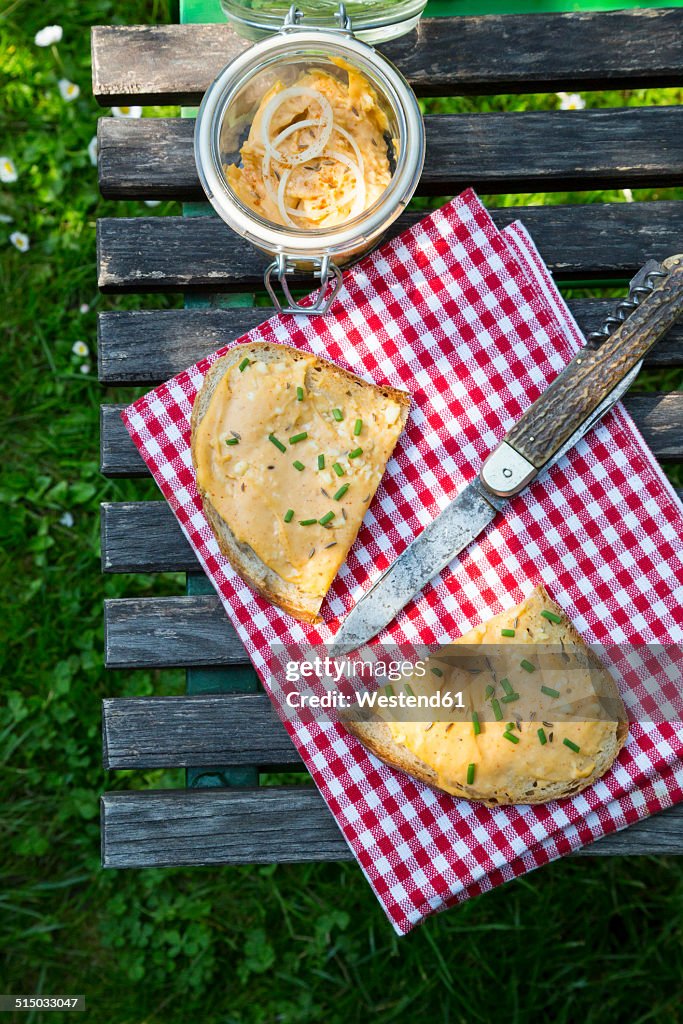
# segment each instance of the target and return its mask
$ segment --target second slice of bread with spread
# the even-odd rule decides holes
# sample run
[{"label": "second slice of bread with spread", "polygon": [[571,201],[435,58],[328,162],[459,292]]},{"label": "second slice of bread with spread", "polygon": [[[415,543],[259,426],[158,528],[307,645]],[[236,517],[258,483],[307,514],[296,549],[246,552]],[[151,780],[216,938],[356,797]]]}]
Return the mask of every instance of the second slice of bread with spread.
[{"label": "second slice of bread with spread", "polygon": [[[520,605],[494,616],[444,648],[445,662],[438,653],[429,661],[425,684],[411,680],[415,693],[462,689],[465,710],[443,714],[443,720],[400,721],[400,711],[386,720],[346,721],[347,727],[381,760],[424,782],[457,797],[496,806],[523,803],[538,804],[579,793],[606,773],[624,744],[628,729],[626,712],[613,679],[542,586],[537,586]],[[464,646],[468,653],[485,652],[476,669],[454,669],[448,656]]]},{"label": "second slice of bread with spread", "polygon": [[373,385],[309,353],[283,345],[256,343],[236,346],[212,366],[196,399],[192,416],[192,455],[205,512],[220,548],[243,579],[270,601],[302,621],[319,622],[319,610],[331,584],[352,545],[409,413],[409,395],[392,388]]}]

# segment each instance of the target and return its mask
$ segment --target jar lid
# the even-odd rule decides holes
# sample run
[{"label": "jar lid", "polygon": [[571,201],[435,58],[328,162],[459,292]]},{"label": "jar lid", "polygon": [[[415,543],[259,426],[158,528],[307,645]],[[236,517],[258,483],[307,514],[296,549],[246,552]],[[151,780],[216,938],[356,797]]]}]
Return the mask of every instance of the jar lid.
[{"label": "jar lid", "polygon": [[[426,5],[426,0],[346,0],[346,14],[352,19],[355,34],[369,43],[379,43],[404,35],[416,27]],[[292,9],[288,0],[220,0],[223,12],[241,36],[255,40],[278,31]],[[339,0],[299,0],[296,7],[307,28],[322,29],[334,27],[338,14]]]}]

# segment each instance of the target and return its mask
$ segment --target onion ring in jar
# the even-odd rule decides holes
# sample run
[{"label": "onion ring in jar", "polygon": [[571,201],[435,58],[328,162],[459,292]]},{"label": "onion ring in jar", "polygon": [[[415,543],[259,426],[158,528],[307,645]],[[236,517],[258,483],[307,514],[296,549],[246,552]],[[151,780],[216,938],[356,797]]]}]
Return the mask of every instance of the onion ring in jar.
[{"label": "onion ring in jar", "polygon": [[[303,86],[286,88],[278,93],[269,100],[264,109],[260,126],[261,132],[261,141],[264,146],[265,152],[278,162],[290,167],[296,166],[318,156],[326,146],[332,132],[334,121],[333,110],[328,100],[319,91]],[[297,96],[305,96],[317,102],[321,108],[323,117],[321,133],[316,141],[303,152],[291,157],[280,152],[269,138],[269,130],[272,119],[276,111],[286,100]]]},{"label": "onion ring in jar", "polygon": [[294,227],[296,226],[289,216],[285,208],[284,195],[288,180],[291,173],[292,168],[287,168],[282,174],[277,191],[277,201],[278,211],[283,221],[287,226]]}]

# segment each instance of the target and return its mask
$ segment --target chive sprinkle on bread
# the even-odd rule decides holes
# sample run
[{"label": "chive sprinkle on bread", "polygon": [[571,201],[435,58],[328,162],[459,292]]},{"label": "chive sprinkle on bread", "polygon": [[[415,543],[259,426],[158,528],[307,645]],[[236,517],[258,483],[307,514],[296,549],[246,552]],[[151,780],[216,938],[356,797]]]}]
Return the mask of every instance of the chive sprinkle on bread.
[{"label": "chive sprinkle on bread", "polygon": [[[467,659],[472,649],[481,644],[485,670],[454,667],[445,647],[441,662],[437,653],[428,660],[424,682],[411,679],[405,690],[413,696],[446,690],[463,692],[464,710],[440,714],[442,720],[414,720],[431,712],[414,711],[410,721],[399,721],[400,709],[365,721],[345,720],[345,725],[377,758],[415,778],[455,796],[489,805],[539,804],[578,793],[606,774],[625,742],[628,728],[625,710],[614,681],[541,585],[521,604],[494,617],[454,641],[454,645],[467,645]],[[401,690],[401,681],[391,689]]]},{"label": "chive sprinkle on bread", "polygon": [[359,530],[408,415],[410,403],[408,395],[393,388],[372,385],[335,365],[306,352],[279,344],[255,343],[235,346],[212,366],[196,399],[192,416],[192,456],[205,513],[220,548],[242,578],[265,598],[301,621],[320,622],[319,609]]}]

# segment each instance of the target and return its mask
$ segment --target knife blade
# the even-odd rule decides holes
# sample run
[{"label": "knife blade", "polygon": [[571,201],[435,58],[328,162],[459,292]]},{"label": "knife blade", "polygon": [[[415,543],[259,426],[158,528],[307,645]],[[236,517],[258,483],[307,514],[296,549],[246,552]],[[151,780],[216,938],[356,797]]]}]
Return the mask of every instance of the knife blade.
[{"label": "knife blade", "polygon": [[468,484],[381,575],[346,617],[334,641],[333,652],[342,654],[361,646],[395,618],[399,611],[435,576],[472,542],[493,521],[499,509],[485,497],[475,480]]},{"label": "knife blade", "polygon": [[[548,469],[583,437],[625,393],[639,372],[643,356],[683,313],[683,254],[666,259],[661,266],[651,261],[633,278],[628,299],[617,306],[617,314],[605,322],[611,327],[620,324],[597,348],[589,345],[581,349],[535,403],[531,405],[482,465],[480,472],[385,570],[345,618],[332,643],[331,654],[337,657],[360,647],[384,629],[410,600],[483,532],[510,500]],[[624,319],[624,310],[629,308],[633,311]],[[590,336],[593,341],[605,329]]]}]

